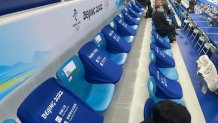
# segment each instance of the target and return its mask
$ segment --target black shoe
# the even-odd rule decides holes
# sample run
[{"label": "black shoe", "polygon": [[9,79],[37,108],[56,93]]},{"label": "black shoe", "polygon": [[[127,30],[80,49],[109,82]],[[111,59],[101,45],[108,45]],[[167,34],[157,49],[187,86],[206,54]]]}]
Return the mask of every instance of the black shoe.
[{"label": "black shoe", "polygon": [[180,35],[177,33],[175,33],[175,35]]}]

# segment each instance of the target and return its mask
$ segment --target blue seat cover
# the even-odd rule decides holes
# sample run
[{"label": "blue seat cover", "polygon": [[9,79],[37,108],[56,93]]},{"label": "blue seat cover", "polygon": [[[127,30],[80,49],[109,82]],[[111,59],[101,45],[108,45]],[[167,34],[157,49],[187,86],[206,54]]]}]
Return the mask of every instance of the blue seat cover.
[{"label": "blue seat cover", "polygon": [[182,90],[181,86],[178,81],[172,80],[169,79],[164,76],[158,69],[155,63],[156,62],[150,62],[149,67],[149,72],[151,76],[153,76],[157,84],[157,88],[156,95],[157,96],[164,99],[181,99],[183,96]]},{"label": "blue seat cover", "polygon": [[[120,36],[108,25],[106,25],[106,26],[101,29],[103,30],[101,30],[104,35],[100,34],[102,36],[100,37],[96,37],[99,38],[103,38],[102,41],[104,41],[105,40],[107,44],[107,46],[106,46],[108,51],[110,52],[117,53],[126,53],[130,52],[131,48],[131,45],[124,39]],[[98,41],[95,39],[94,39],[94,40]]]},{"label": "blue seat cover", "polygon": [[144,9],[138,6],[135,2],[133,2],[129,3],[133,5],[132,6],[137,12],[141,12],[141,14],[144,10]]},{"label": "blue seat cover", "polygon": [[44,82],[28,95],[27,97],[22,103],[18,109],[17,114],[18,117],[22,123],[51,123],[58,122],[62,121],[62,122],[66,121],[69,123],[103,123],[103,117],[97,113],[92,109],[85,103],[63,86],[54,78],[50,78]]},{"label": "blue seat cover", "polygon": [[132,25],[139,25],[140,23],[141,22],[135,19],[135,18],[128,14],[128,12],[124,11],[122,11],[122,12],[124,16],[124,18],[127,24]]},{"label": "blue seat cover", "polygon": [[103,53],[97,48],[94,42],[89,42],[80,48],[80,49],[78,53],[81,60],[84,66],[85,70],[85,76],[86,80],[90,82],[105,83],[117,83],[120,79],[122,75],[122,67],[118,65],[111,60]]},{"label": "blue seat cover", "polygon": [[147,87],[149,92],[149,98],[151,98],[154,104],[158,103],[159,101],[168,100],[173,101],[177,103],[179,103],[185,106],[185,101],[184,103],[183,99],[171,99],[165,98],[167,99],[160,98],[156,96],[157,90],[157,84],[155,83],[157,83],[154,78],[155,77],[150,76],[147,83]]},{"label": "blue seat cover", "polygon": [[173,58],[167,55],[159,48],[154,44],[156,43],[151,43],[150,46],[151,50],[153,50],[155,54],[156,58],[156,63],[158,67],[163,68],[168,68],[175,67],[175,62]]},{"label": "blue seat cover", "polygon": [[146,101],[144,108],[144,120],[148,120],[151,116],[151,113],[153,112],[151,112],[155,104],[153,100],[151,99],[153,98],[148,98]]},{"label": "blue seat cover", "polygon": [[141,15],[132,9],[131,7],[127,6],[126,7],[124,10],[128,11],[130,15],[131,15],[136,18],[141,18],[142,15]]},{"label": "blue seat cover", "polygon": [[[98,47],[101,51],[102,52],[114,62],[118,64],[118,65],[122,65],[126,62],[127,58],[127,53],[125,53],[130,51],[127,49],[122,49],[126,47],[118,46],[116,47],[115,45],[114,48],[112,44],[110,47],[111,47],[111,50],[113,50],[111,53],[109,49],[108,51],[109,48],[106,47],[109,47],[105,45],[108,45],[107,42],[110,43],[109,41],[106,41],[104,34],[101,32],[97,34],[93,37],[93,41],[96,45],[96,47]],[[123,40],[126,44],[130,45],[131,44],[127,43],[127,41]],[[117,42],[115,39],[115,43]]]},{"label": "blue seat cover", "polygon": [[164,41],[160,35],[155,31],[152,31],[152,34],[155,40],[155,42],[159,48],[164,49],[171,49],[171,47],[170,43]]},{"label": "blue seat cover", "polygon": [[142,14],[142,10],[137,6],[134,4],[130,3],[126,6],[128,6],[141,15]]},{"label": "blue seat cover", "polygon": [[[109,23],[109,24],[112,29],[125,40],[129,43],[132,43],[134,40],[134,36],[130,35],[131,36],[127,35],[122,35],[119,33],[117,25],[115,21],[114,20]],[[132,28],[132,27],[131,26],[131,28]],[[135,30],[135,29],[134,28],[134,30]]]},{"label": "blue seat cover", "polygon": [[[56,75],[58,79],[66,87],[72,92],[85,102],[96,111],[101,112],[105,111],[108,107],[112,99],[114,91],[114,84],[99,84],[100,83],[96,82],[91,83],[85,79],[85,73],[83,65],[78,56],[73,56],[71,57],[63,63],[56,73]],[[98,83],[98,84],[92,84],[94,83]]]},{"label": "blue seat cover", "polygon": [[140,8],[144,10],[144,6],[140,4],[137,0],[135,0],[136,5]]},{"label": "blue seat cover", "polygon": [[116,15],[114,19],[115,21],[117,26],[117,30],[120,35],[123,36],[135,36],[136,34],[136,30],[129,26],[125,21],[120,18],[121,17],[117,15],[117,17]]}]

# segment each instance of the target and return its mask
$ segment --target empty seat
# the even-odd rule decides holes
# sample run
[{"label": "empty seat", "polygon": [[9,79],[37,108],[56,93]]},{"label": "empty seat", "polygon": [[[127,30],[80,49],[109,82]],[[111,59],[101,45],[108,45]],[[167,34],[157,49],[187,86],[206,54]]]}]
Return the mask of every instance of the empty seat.
[{"label": "empty seat", "polygon": [[155,54],[156,58],[156,63],[158,67],[163,68],[170,68],[175,67],[175,62],[173,58],[168,55],[165,54],[160,48],[155,45],[155,43],[151,43],[150,45],[151,51],[152,49]]},{"label": "empty seat", "polygon": [[135,0],[131,2],[135,2],[136,5],[140,8],[142,8],[140,9],[144,11],[145,10],[143,5],[141,4],[136,0]]},{"label": "empty seat", "polygon": [[[106,46],[108,50],[108,51],[116,53],[126,53],[130,52],[131,48],[131,45],[128,43],[120,36],[108,25],[104,26],[106,27],[103,27],[101,31],[102,31],[103,35],[99,35],[102,36],[102,41],[105,41],[106,44],[107,42],[107,46]],[[101,38],[99,37],[98,37],[99,39]],[[102,43],[104,42],[100,42]]]},{"label": "empty seat", "polygon": [[[99,49],[105,54],[113,61],[119,65],[123,65],[126,62],[127,58],[127,53],[130,51],[131,47],[129,43],[128,43],[118,35],[108,26],[102,29],[102,32],[100,32],[94,36],[92,40],[93,40],[98,48]],[[104,35],[105,34],[107,35]]]},{"label": "empty seat", "polygon": [[[185,105],[184,101],[180,98],[176,98],[160,97],[158,96],[159,90],[158,83],[154,77],[150,76],[148,80],[147,85],[149,93],[149,98],[150,96],[151,100],[149,100],[149,106],[147,106],[148,108],[145,113],[145,110],[144,112],[144,116],[145,118],[150,115],[150,113],[149,115],[150,111],[149,109],[153,108],[151,107],[150,106],[151,106],[162,100],[169,100],[179,103],[183,105]],[[177,91],[176,88],[172,88],[171,90]],[[169,93],[176,93],[174,92],[166,92]],[[152,102],[153,100],[153,104]]]},{"label": "empty seat", "polygon": [[153,76],[157,84],[157,91],[156,95],[161,98],[168,99],[168,98],[171,99],[178,99],[182,98],[183,94],[181,86],[178,81],[169,79],[163,75],[163,73],[159,71],[154,62],[150,62],[149,67],[149,72],[151,76]]},{"label": "empty seat", "polygon": [[82,101],[61,84],[59,83],[57,79],[53,78],[50,78],[44,82],[29,94],[26,98],[22,103],[18,109],[17,114],[18,117],[22,123],[51,123],[58,122],[79,123],[103,123],[103,117],[99,114],[97,113],[85,103]]},{"label": "empty seat", "polygon": [[132,26],[141,24],[140,23],[140,21],[136,19],[127,12],[126,11],[122,11],[121,14],[123,14],[124,20],[125,20],[127,24],[131,25]]},{"label": "empty seat", "polygon": [[171,46],[169,42],[165,41],[164,40],[157,32],[153,31],[152,30],[152,35],[155,41],[156,45],[160,48],[165,50],[166,49],[171,49]]},{"label": "empty seat", "polygon": [[132,43],[134,39],[134,35],[136,34],[136,30],[131,27],[127,24],[120,18],[121,20],[119,22],[115,22],[115,20],[111,21],[109,24],[112,29],[124,39],[129,43]]},{"label": "empty seat", "polygon": [[151,99],[153,98],[148,98],[146,101],[144,108],[144,120],[148,120],[151,116],[151,113],[153,112],[151,112],[155,104],[153,100]]},{"label": "empty seat", "polygon": [[72,56],[72,57],[67,60],[67,61],[63,63],[56,73],[56,75],[59,81],[67,88],[85,102],[96,111],[100,112],[105,111],[108,107],[112,99],[114,91],[114,84],[93,84],[86,80],[85,77],[85,72],[82,63],[79,58],[78,56]]},{"label": "empty seat", "polygon": [[96,45],[92,40],[81,47],[78,53],[81,60],[85,69],[85,77],[87,81],[94,83],[117,83],[120,79],[122,75],[122,67],[117,64],[114,62],[96,47]]},{"label": "empty seat", "polygon": [[[119,13],[120,18],[124,20],[129,26],[136,30],[137,30],[138,26],[139,25],[137,25],[132,24],[131,26],[131,21],[125,20],[125,18],[123,14],[124,13]],[[133,17],[133,19],[134,19],[134,18]],[[136,20],[136,19],[135,18],[135,20]]]},{"label": "empty seat", "polygon": [[127,3],[127,7],[131,8],[135,11],[140,15],[143,15],[143,10],[140,9],[137,5],[133,4],[130,2],[128,5]]},{"label": "empty seat", "polygon": [[122,11],[123,12],[127,12],[133,17],[137,20],[140,21],[142,19],[140,18],[141,16],[133,10],[132,9],[128,9],[126,6]]}]

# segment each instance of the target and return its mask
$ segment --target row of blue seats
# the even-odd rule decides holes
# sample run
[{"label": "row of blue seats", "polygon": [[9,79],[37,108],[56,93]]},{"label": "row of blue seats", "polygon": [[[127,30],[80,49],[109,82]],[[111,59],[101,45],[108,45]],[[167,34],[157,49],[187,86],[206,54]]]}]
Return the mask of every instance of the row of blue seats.
[{"label": "row of blue seats", "polygon": [[144,111],[144,119],[147,120],[151,115],[151,111],[154,105],[160,101],[165,100],[169,100],[185,105],[185,104],[182,98],[183,96],[182,88],[179,82],[178,83],[179,78],[178,73],[175,67],[175,62],[173,58],[173,54],[171,50],[171,46],[167,38],[169,37],[165,36],[167,37],[161,37],[155,30],[155,28],[153,28],[151,37],[150,52],[150,60],[149,69],[150,77],[149,77],[147,85],[149,93],[149,97],[146,102],[145,104]]},{"label": "row of blue seats", "polygon": [[53,77],[50,78],[44,82],[28,95],[18,109],[17,114],[18,117],[22,123],[49,123],[56,122],[61,123],[62,121],[65,123],[103,123],[103,117],[98,113],[104,112],[108,107],[112,100],[115,88],[115,84],[120,80],[123,71],[122,66],[126,61],[128,52],[130,52],[132,43],[145,8],[136,1],[131,1],[111,22],[102,28],[101,32],[97,33],[92,39],[92,40],[85,44],[79,49],[78,54],[79,56],[74,55],[65,61],[56,72],[57,79]]}]

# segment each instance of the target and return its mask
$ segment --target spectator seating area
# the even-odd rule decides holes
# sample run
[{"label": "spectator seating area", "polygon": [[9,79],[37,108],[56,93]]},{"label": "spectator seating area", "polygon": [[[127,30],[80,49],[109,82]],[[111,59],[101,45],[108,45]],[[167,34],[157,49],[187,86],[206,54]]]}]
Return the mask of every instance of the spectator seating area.
[{"label": "spectator seating area", "polygon": [[149,97],[146,102],[144,108],[144,120],[148,119],[151,115],[151,111],[153,106],[158,102],[162,100],[169,100],[174,101],[181,104],[185,106],[185,102],[183,100],[183,95],[182,88],[179,82],[179,77],[176,69],[175,62],[173,58],[173,54],[171,50],[171,44],[166,39],[169,37],[162,37],[156,33],[155,28],[153,28],[151,37],[150,50],[150,59],[149,70],[150,76],[148,80],[147,85],[149,93]]},{"label": "spectator seating area", "polygon": [[[103,119],[102,113],[107,110],[112,100],[116,86],[122,76],[123,70],[123,66],[127,60],[128,54],[131,50],[131,44],[134,43],[134,36],[136,35],[140,20],[143,15],[144,9],[137,1],[130,1],[122,11],[115,16],[113,20],[102,28],[100,32],[96,32],[95,36],[81,47],[78,52],[78,56],[74,55],[66,60],[59,68],[56,73],[56,77],[51,77],[45,81],[28,95],[18,109],[17,115],[21,122],[54,122],[54,120],[58,122],[65,120],[66,122],[81,123],[89,122],[102,123]],[[14,122],[13,120],[9,119],[4,122]]]}]

